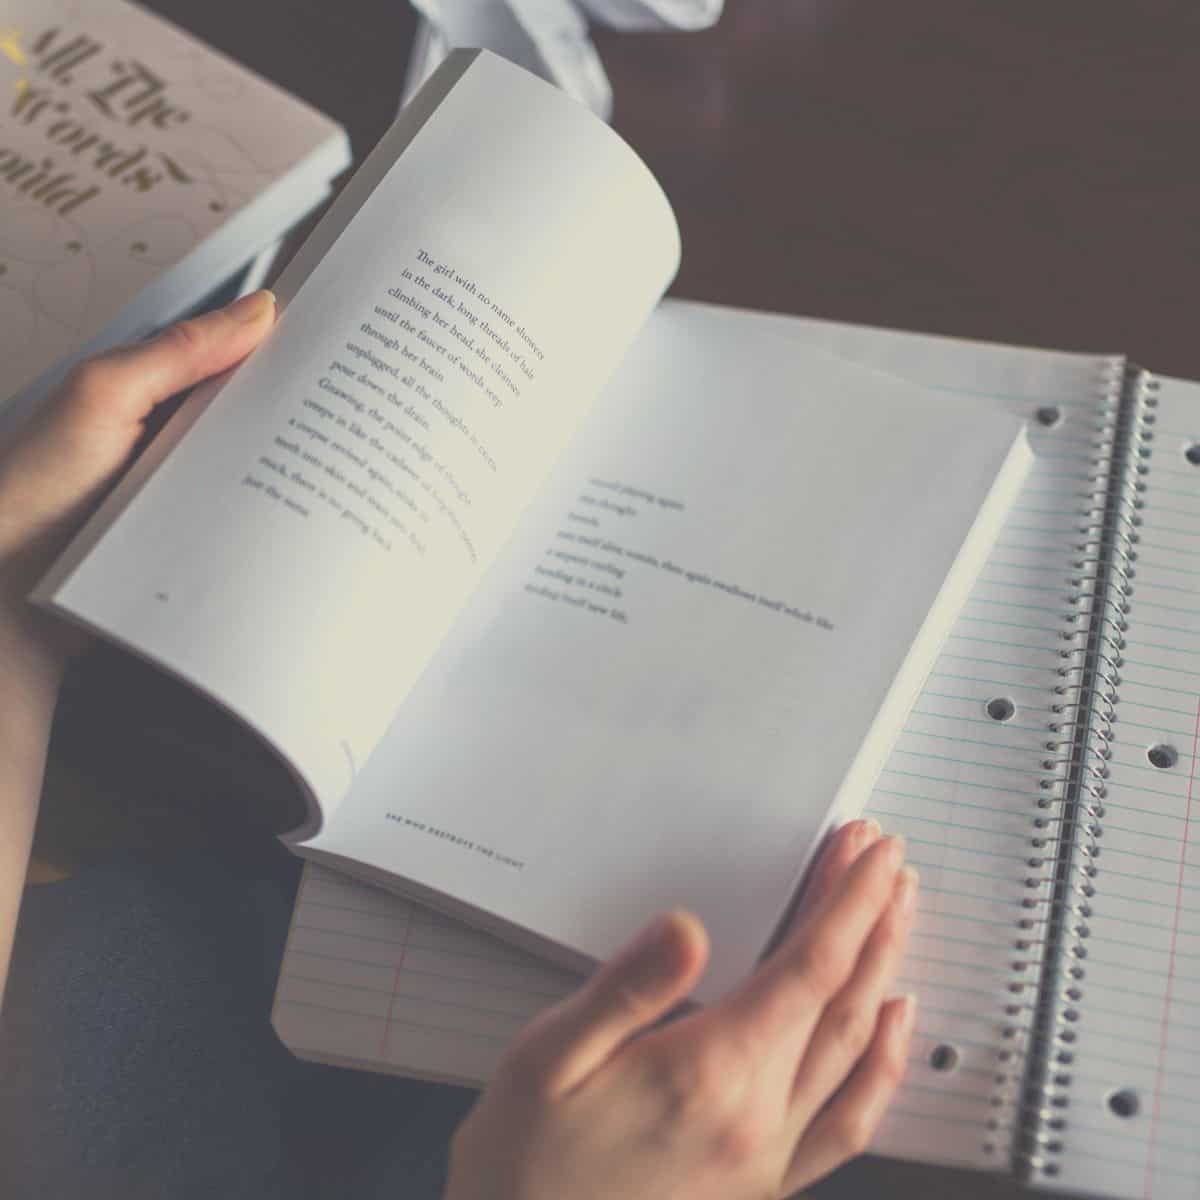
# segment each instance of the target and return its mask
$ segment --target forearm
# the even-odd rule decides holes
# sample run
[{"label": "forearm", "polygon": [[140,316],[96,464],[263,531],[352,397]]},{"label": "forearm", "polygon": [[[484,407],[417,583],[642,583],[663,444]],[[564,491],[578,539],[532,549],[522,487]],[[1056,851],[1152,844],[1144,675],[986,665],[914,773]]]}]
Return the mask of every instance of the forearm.
[{"label": "forearm", "polygon": [[39,803],[52,720],[63,669],[60,658],[47,654],[31,636],[25,617],[0,617],[0,999],[5,985]]},{"label": "forearm", "polygon": [[58,393],[0,451],[0,999],[3,993],[39,803],[53,712],[65,664],[87,644],[86,632],[40,613],[26,599],[77,531],[87,514],[127,468],[151,414],[162,401],[234,366],[260,342],[274,322],[274,300],[269,292],[257,292],[222,310],[173,326],[155,339],[89,360],[69,376]]}]

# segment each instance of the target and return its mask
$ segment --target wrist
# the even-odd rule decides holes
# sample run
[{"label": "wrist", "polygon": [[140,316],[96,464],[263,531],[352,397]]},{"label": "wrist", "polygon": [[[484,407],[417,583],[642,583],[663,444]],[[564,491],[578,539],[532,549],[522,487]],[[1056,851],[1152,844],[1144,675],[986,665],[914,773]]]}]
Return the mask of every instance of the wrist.
[{"label": "wrist", "polygon": [[70,656],[70,652],[53,621],[24,600],[18,602],[0,604],[0,694],[6,707],[39,707],[47,703],[53,706]]}]

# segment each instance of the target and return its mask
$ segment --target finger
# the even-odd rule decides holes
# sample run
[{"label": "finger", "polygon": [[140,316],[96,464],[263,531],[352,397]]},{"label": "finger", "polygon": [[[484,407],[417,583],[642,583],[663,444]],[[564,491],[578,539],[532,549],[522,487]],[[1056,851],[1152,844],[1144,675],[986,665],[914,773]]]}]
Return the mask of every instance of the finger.
[{"label": "finger", "polygon": [[881,1008],[874,1036],[866,1053],[837,1095],[816,1118],[798,1142],[784,1181],[783,1194],[788,1195],[809,1185],[868,1148],[904,1074],[916,1010],[916,996],[907,995],[890,1001]]},{"label": "finger", "polygon": [[687,912],[671,912],[657,919],[571,997],[541,1015],[522,1035],[500,1069],[508,1076],[520,1075],[526,1086],[545,1094],[559,1095],[576,1086],[607,1060],[627,1039],[656,1022],[689,994],[707,962],[708,939],[699,920]]},{"label": "finger", "polygon": [[815,908],[862,852],[879,839],[881,832],[878,822],[871,819],[851,821],[843,825],[829,837],[818,858],[800,902],[788,926],[793,927],[805,914]]},{"label": "finger", "polygon": [[874,1035],[881,1006],[895,978],[914,916],[917,882],[916,871],[907,866],[897,875],[892,898],[864,945],[857,965],[849,981],[825,1008],[794,1078],[789,1121],[798,1136],[845,1080],[860,1059]]},{"label": "finger", "polygon": [[219,311],[172,326],[149,342],[89,359],[70,374],[56,402],[46,405],[32,422],[18,430],[0,461],[0,487],[12,501],[7,522],[0,512],[0,548],[13,532],[25,542],[41,537],[47,546],[64,538],[82,513],[89,510],[126,465],[142,431],[142,423],[156,405],[177,392],[235,364],[260,342],[273,323],[274,297],[268,292],[257,292]]},{"label": "finger", "polygon": [[66,413],[94,424],[127,428],[144,420],[158,403],[240,362],[262,339],[274,321],[275,299],[269,291],[258,291],[235,301],[227,307],[174,324],[149,341],[105,353],[83,363],[69,378],[64,399]]},{"label": "finger", "polygon": [[885,837],[861,853],[821,903],[801,921],[780,946],[738,991],[720,1005],[713,1019],[740,1029],[744,1040],[774,1062],[790,1059],[793,1066],[798,1062],[828,1001],[843,987],[857,963],[862,946],[889,901],[904,852],[902,838]]}]

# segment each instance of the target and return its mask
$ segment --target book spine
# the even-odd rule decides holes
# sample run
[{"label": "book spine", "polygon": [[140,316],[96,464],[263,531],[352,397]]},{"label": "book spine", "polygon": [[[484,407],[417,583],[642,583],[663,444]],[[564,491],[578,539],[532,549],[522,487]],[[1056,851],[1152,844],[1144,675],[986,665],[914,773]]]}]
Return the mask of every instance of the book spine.
[{"label": "book spine", "polygon": [[[1016,1078],[1008,1078],[1009,1062],[1002,1061],[996,1084],[1020,1087],[1017,1129],[1011,1148],[1014,1170],[1027,1181],[1050,1183],[1058,1173],[1069,1109],[1078,1027],[1087,991],[1087,953],[1097,880],[1111,750],[1125,644],[1135,590],[1135,561],[1159,382],[1131,364],[1116,364],[1107,378],[1087,489],[1073,555],[1044,757],[1032,822],[1023,917],[1018,922],[1006,1040],[1028,1033],[1027,1054]],[[1031,963],[1041,967],[1036,986],[1022,982]],[[1027,988],[1035,994],[1022,1004]]]}]

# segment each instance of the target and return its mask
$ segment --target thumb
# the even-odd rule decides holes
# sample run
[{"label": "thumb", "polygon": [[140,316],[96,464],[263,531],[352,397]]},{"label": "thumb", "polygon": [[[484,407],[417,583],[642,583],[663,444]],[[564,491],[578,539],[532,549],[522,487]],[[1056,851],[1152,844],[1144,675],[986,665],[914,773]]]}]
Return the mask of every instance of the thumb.
[{"label": "thumb", "polygon": [[9,559],[7,584],[14,594],[23,594],[45,570],[85,516],[126,467],[143,432],[145,420],[162,400],[236,364],[262,340],[274,322],[274,299],[269,292],[257,292],[221,310],[176,324],[146,343],[97,356],[78,365],[58,392],[28,424],[16,430],[0,449],[0,557]]},{"label": "thumb", "polygon": [[511,1065],[542,1089],[558,1095],[575,1087],[605,1062],[627,1039],[656,1022],[687,996],[702,972],[708,956],[708,937],[699,919],[684,911],[673,911],[657,918],[617,955],[599,969],[579,991],[541,1015],[515,1047]]},{"label": "thumb", "polygon": [[58,392],[26,427],[19,429],[0,455],[0,492],[6,503],[0,514],[0,554],[14,541],[27,543],[51,530],[64,530],[92,506],[128,464],[148,417],[160,402],[238,363],[263,339],[274,321],[274,299],[270,292],[256,292],[223,309],[175,324],[145,343],[112,351],[85,361],[74,369]]},{"label": "thumb", "polygon": [[158,403],[235,365],[259,343],[272,325],[276,304],[270,291],[259,291],[243,297],[221,309],[174,324],[149,341],[99,355],[77,370],[66,387],[65,406],[70,414],[88,418],[91,423],[124,430],[143,421]]}]

